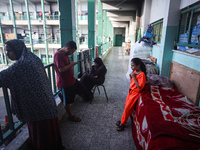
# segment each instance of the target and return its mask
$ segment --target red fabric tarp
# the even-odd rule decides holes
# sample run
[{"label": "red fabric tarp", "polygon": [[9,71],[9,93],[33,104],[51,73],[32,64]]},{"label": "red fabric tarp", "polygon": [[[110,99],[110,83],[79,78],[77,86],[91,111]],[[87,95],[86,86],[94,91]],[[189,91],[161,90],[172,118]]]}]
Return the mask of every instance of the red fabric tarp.
[{"label": "red fabric tarp", "polygon": [[192,104],[190,104],[182,100],[186,98],[176,89],[174,87],[170,88],[165,88],[158,86],[149,85],[145,85],[145,86],[138,100],[136,108],[131,117],[132,119],[132,132],[134,140],[138,150],[143,149],[174,149],[172,148],[179,149],[196,149],[200,148],[200,108]]}]

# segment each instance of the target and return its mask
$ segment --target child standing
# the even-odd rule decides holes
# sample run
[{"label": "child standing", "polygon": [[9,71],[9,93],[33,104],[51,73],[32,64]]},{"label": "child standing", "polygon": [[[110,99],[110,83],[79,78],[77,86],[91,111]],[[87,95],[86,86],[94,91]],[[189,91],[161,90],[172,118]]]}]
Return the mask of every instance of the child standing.
[{"label": "child standing", "polygon": [[129,91],[126,100],[125,104],[125,108],[122,116],[121,121],[119,121],[116,123],[117,127],[117,131],[121,131],[124,130],[124,126],[132,112],[135,106],[140,93],[142,90],[146,82],[146,68],[144,64],[141,60],[142,59],[137,58],[133,58],[131,61],[131,68],[133,71],[130,75],[131,83],[130,81]]}]

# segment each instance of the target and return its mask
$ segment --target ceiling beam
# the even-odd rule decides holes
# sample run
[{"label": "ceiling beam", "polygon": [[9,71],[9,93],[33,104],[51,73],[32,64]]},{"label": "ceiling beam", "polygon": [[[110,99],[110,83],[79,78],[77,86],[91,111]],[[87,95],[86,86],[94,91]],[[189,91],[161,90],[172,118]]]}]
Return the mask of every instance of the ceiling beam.
[{"label": "ceiling beam", "polygon": [[16,0],[15,0],[11,1],[14,3],[12,4],[22,4],[24,2]]},{"label": "ceiling beam", "polygon": [[125,3],[120,4],[122,5],[117,5],[117,3],[115,2],[106,2],[108,3],[103,3],[103,10],[112,11],[118,11],[116,10],[121,11],[132,11],[140,9],[140,4],[138,3],[132,3],[134,2],[127,3],[129,2]]},{"label": "ceiling beam", "polygon": [[130,12],[124,11],[108,11],[107,14],[107,16],[111,17],[114,16],[112,17],[119,16],[135,16],[136,15],[136,11],[128,11]]}]

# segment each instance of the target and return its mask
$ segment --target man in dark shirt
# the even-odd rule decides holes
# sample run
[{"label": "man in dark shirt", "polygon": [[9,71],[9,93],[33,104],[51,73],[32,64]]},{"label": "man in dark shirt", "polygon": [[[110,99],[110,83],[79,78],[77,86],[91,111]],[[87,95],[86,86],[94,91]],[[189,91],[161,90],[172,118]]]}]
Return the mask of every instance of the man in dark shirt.
[{"label": "man in dark shirt", "polygon": [[81,96],[84,100],[88,98],[87,96],[87,92],[85,88],[74,76],[73,69],[72,67],[79,63],[77,62],[70,62],[68,55],[71,55],[76,51],[77,47],[75,42],[74,41],[70,41],[62,48],[57,50],[54,55],[54,62],[55,70],[57,74],[57,87],[62,89],[63,99],[64,99],[63,103],[67,112],[69,115],[69,120],[77,122],[79,122],[82,120],[78,117],[77,117],[72,113],[70,103],[71,105],[74,101],[76,93],[77,94]]}]

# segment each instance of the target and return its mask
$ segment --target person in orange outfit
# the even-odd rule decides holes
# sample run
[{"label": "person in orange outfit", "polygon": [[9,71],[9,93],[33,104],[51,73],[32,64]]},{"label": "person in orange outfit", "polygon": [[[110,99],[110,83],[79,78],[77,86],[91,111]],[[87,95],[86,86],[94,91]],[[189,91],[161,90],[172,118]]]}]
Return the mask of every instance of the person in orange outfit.
[{"label": "person in orange outfit", "polygon": [[132,112],[136,104],[140,93],[144,87],[146,82],[146,68],[144,64],[141,60],[142,59],[137,58],[133,58],[131,61],[131,68],[133,71],[130,75],[131,83],[130,81],[129,91],[126,100],[125,104],[125,108],[122,116],[121,121],[119,121],[116,123],[117,127],[117,131],[121,131],[124,130],[124,126]]}]

